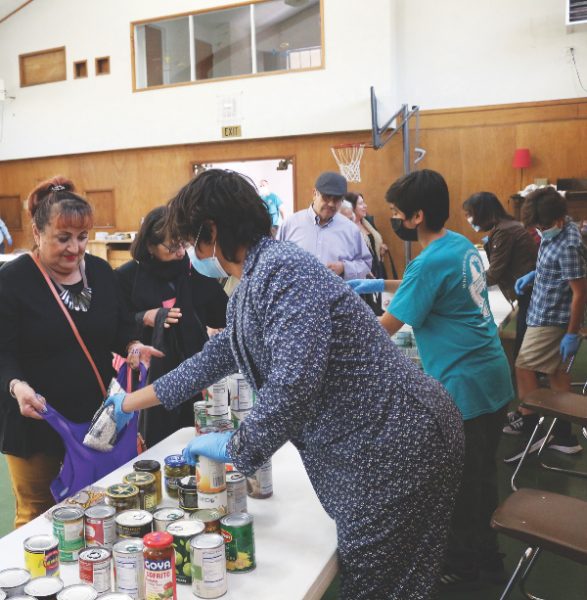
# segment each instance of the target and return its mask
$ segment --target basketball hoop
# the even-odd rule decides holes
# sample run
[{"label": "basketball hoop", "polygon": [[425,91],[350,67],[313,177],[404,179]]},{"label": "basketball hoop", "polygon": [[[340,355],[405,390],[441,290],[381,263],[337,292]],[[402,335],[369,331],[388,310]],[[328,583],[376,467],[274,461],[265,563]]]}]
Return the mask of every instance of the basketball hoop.
[{"label": "basketball hoop", "polygon": [[366,143],[349,143],[332,146],[331,151],[341,173],[348,182],[361,182],[360,163],[364,150],[367,145]]}]

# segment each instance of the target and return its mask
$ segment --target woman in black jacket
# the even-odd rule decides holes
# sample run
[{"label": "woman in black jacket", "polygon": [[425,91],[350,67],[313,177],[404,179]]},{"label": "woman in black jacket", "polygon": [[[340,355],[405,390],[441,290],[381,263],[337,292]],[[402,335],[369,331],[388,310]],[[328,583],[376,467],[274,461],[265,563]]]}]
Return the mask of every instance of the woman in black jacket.
[{"label": "woman in black jacket", "polygon": [[[73,182],[60,176],[39,184],[30,194],[28,201],[35,247],[31,254],[25,254],[5,265],[0,271],[0,449],[6,456],[16,503],[16,528],[42,513],[54,504],[49,485],[60,470],[64,452],[61,437],[40,417],[45,401],[73,423],[88,423],[103,400],[102,388],[106,388],[115,373],[112,364],[112,351],[125,356],[130,341],[136,338],[133,320],[123,306],[112,269],[104,260],[85,253],[93,218],[92,209],[87,201],[75,193]],[[73,321],[95,364],[95,373],[66,319],[60,304]],[[54,296],[50,286],[54,287],[59,299]],[[51,283],[44,279],[43,271]]]},{"label": "woman in black jacket", "polygon": [[[226,323],[226,308],[228,299],[218,281],[203,276],[193,269],[183,245],[174,242],[166,237],[163,229],[167,215],[167,208],[162,206],[154,209],[147,214],[131,247],[132,260],[118,268],[116,272],[127,307],[134,314],[141,342],[151,344],[163,352],[165,357],[150,360],[148,380],[152,381],[172,370],[184,360],[199,352],[208,339],[207,328],[224,328]],[[141,414],[141,432],[148,446],[152,446],[180,428],[194,424],[193,402],[188,402],[172,411],[167,411],[162,407],[149,408]],[[201,399],[199,392],[193,397],[194,401]]]}]

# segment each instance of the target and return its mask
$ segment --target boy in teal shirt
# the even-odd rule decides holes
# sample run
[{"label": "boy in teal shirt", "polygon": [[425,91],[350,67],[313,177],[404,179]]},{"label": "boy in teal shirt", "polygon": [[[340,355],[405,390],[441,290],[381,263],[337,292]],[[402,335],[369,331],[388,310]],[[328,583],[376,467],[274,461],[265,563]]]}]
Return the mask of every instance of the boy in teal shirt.
[{"label": "boy in teal shirt", "polygon": [[461,235],[443,228],[449,214],[449,197],[447,185],[440,174],[429,170],[421,170],[400,178],[391,186],[386,195],[393,212],[392,225],[396,234],[404,241],[419,241],[422,252],[408,264],[402,281],[358,280],[349,283],[359,293],[367,293],[365,286],[396,292],[380,321],[389,334],[395,334],[406,322],[413,329],[424,371],[441,382],[452,396],[463,417],[465,434],[465,462],[461,486],[454,510],[445,568],[441,581],[443,589],[477,582],[482,576],[497,582],[505,577],[496,535],[490,527],[490,518],[498,503],[496,451],[508,404],[514,396],[509,366],[501,345],[489,305],[484,269],[480,255],[470,241]]}]

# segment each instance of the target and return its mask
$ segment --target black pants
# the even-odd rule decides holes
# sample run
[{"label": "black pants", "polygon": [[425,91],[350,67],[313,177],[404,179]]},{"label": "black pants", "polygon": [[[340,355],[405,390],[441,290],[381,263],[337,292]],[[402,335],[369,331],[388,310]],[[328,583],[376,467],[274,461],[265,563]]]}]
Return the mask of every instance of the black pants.
[{"label": "black pants", "polygon": [[526,319],[531,297],[531,293],[529,292],[518,297],[518,310],[516,324],[516,333],[514,349],[514,361],[517,357],[527,328]]},{"label": "black pants", "polygon": [[507,409],[506,405],[495,413],[486,414],[464,422],[465,442],[465,459],[461,485],[456,501],[452,519],[446,561],[446,572],[455,571],[461,575],[475,575],[481,567],[490,569],[499,557],[499,552],[496,532],[490,528],[490,519],[498,504],[498,495],[496,453]]}]

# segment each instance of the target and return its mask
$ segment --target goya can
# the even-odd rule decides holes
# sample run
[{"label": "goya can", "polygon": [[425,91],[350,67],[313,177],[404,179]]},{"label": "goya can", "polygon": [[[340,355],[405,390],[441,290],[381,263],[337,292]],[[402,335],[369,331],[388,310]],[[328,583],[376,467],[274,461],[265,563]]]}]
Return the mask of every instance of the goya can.
[{"label": "goya can", "polygon": [[223,378],[206,389],[205,396],[206,410],[208,415],[221,416],[228,414],[229,402],[229,397],[228,382],[227,378]]},{"label": "goya can", "polygon": [[152,512],[157,508],[157,488],[155,475],[147,472],[138,472],[134,471],[124,476],[123,482],[137,486],[139,490],[139,506],[142,510],[146,510]]},{"label": "goya can", "polygon": [[273,494],[272,469],[271,458],[259,469],[251,476],[247,477],[247,484],[248,494],[251,498],[260,499],[265,499],[271,497]]},{"label": "goya can", "polygon": [[220,492],[214,493],[205,493],[198,491],[198,508],[206,508],[217,509],[223,514],[227,514],[227,491],[225,489]]},{"label": "goya can", "polygon": [[59,576],[59,570],[60,566],[58,545],[59,541],[54,535],[46,534],[38,534],[25,539],[24,544],[25,565],[31,576],[31,577],[48,576]]},{"label": "goya can", "polygon": [[195,510],[198,508],[197,488],[196,477],[191,475],[180,479],[177,485],[179,506],[183,511],[188,512]]},{"label": "goya can", "polygon": [[190,468],[189,466],[181,454],[168,455],[164,460],[165,465],[164,470],[164,477],[165,489],[168,495],[173,498],[178,498],[178,483],[182,478],[190,475]]},{"label": "goya can", "polygon": [[63,590],[64,586],[63,581],[58,577],[38,577],[32,580],[24,587],[24,594],[38,599],[39,600],[56,600],[58,594]]},{"label": "goya can", "polygon": [[226,546],[226,552],[227,570],[232,573],[242,573],[250,571],[255,568],[255,554],[253,524],[253,516],[247,513],[234,513],[234,514],[226,516],[221,519],[221,533]]},{"label": "goya can", "polygon": [[255,393],[252,387],[248,383],[245,378],[240,372],[229,376],[229,387],[231,411],[247,411],[251,410],[255,402]]},{"label": "goya can", "polygon": [[143,538],[144,546],[145,583],[146,591],[146,600],[177,599],[175,560],[175,554],[172,535],[167,532],[153,532],[148,534]]},{"label": "goya can", "polygon": [[191,513],[189,519],[200,521],[205,525],[205,533],[216,533],[220,534],[220,519],[225,515],[216,509],[199,509]]},{"label": "goya can", "polygon": [[53,511],[52,515],[53,525],[53,533],[58,538],[59,556],[60,562],[75,562],[78,558],[78,553],[85,546],[84,533],[84,513],[82,509],[75,507],[62,507]]},{"label": "goya can", "polygon": [[5,592],[7,597],[11,597],[23,594],[26,586],[31,581],[31,575],[26,569],[18,568],[10,568],[6,569],[0,570],[0,589]]},{"label": "goya can", "polygon": [[203,456],[199,456],[196,468],[197,491],[204,493],[216,493],[226,489],[225,467],[224,463],[216,461]]},{"label": "goya can", "polygon": [[[115,591],[128,596],[135,600],[144,600],[145,596],[143,542],[141,539],[125,539],[116,543],[113,548],[114,586]],[[102,596],[101,600],[106,597]]]},{"label": "goya can", "polygon": [[133,509],[119,513],[116,517],[116,530],[118,538],[141,538],[152,531],[153,516],[149,511]]},{"label": "goya can", "polygon": [[81,583],[79,584],[74,584],[64,587],[62,591],[57,596],[57,600],[96,600],[98,593],[91,585]]},{"label": "goya can", "polygon": [[153,515],[154,531],[166,531],[169,524],[174,521],[179,520],[184,518],[186,513],[182,509],[173,507],[165,507],[157,510]]},{"label": "goya can", "polygon": [[159,505],[162,500],[162,481],[161,464],[155,460],[139,460],[133,464],[133,470],[137,472],[147,472],[152,474],[155,476],[156,482],[157,500],[156,504]]},{"label": "goya can", "polygon": [[190,546],[190,553],[192,577],[192,590],[194,595],[200,598],[214,599],[224,595],[227,591],[226,557],[224,541],[221,535],[213,533],[203,533],[191,539]]},{"label": "goya can", "polygon": [[109,486],[106,490],[106,503],[111,506],[114,507],[117,513],[127,510],[139,508],[139,490],[135,485],[123,483],[120,483]]},{"label": "goya can", "polygon": [[96,505],[85,510],[84,516],[85,526],[85,540],[86,546],[101,546],[111,549],[116,540],[116,530],[115,519],[116,511],[113,506],[105,505]]},{"label": "goya can", "polygon": [[226,474],[227,492],[227,513],[230,514],[240,512],[247,512],[247,486],[246,477],[238,471],[231,471]]},{"label": "goya can", "polygon": [[206,527],[201,521],[183,519],[169,524],[166,531],[173,536],[173,545],[175,552],[176,579],[177,583],[191,583],[190,541],[195,536],[203,533]]},{"label": "goya can", "polygon": [[79,575],[80,581],[91,585],[100,593],[110,592],[112,584],[111,579],[111,551],[103,547],[92,547],[83,549],[79,554]]}]

